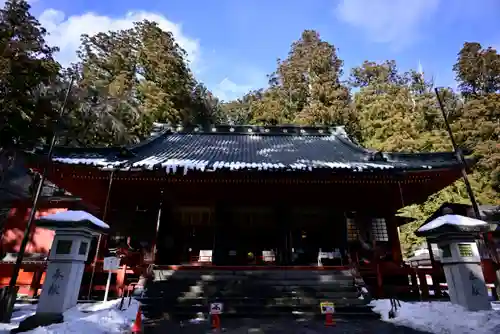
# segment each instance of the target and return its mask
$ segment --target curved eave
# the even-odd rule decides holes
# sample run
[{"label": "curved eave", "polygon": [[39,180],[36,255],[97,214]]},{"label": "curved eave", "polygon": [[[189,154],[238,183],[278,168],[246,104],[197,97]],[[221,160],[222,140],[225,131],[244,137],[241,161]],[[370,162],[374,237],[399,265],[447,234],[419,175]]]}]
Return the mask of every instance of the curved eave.
[{"label": "curved eave", "polygon": [[460,168],[460,164],[454,163],[425,164],[418,166],[411,166],[384,164],[357,162],[348,163],[332,162],[325,162],[321,164],[312,165],[304,163],[299,163],[287,165],[282,164],[234,162],[219,162],[201,161],[197,162],[189,161],[175,161],[152,165],[138,165],[134,166],[126,162],[128,161],[110,162],[104,161],[100,159],[61,159],[57,158],[52,160],[58,164],[79,167],[95,168],[104,171],[129,171],[133,172],[142,171],[160,171],[164,170],[167,174],[186,173],[193,171],[202,172],[247,172],[251,171],[280,172],[336,172],[343,173],[347,172],[358,173],[398,173],[417,172],[451,170],[456,170]]},{"label": "curved eave", "polygon": [[[161,133],[133,146],[126,147],[84,148],[75,149],[58,147],[54,151],[54,162],[62,164],[95,168],[102,170],[139,171],[163,170],[167,173],[198,171],[205,172],[228,171],[330,171],[339,172],[412,172],[461,168],[454,152],[420,153],[403,153],[379,152],[364,148],[350,140],[343,128],[320,127],[280,126],[271,127],[239,126],[221,126],[207,127],[193,127],[163,128]],[[474,160],[468,160],[472,165]]]}]

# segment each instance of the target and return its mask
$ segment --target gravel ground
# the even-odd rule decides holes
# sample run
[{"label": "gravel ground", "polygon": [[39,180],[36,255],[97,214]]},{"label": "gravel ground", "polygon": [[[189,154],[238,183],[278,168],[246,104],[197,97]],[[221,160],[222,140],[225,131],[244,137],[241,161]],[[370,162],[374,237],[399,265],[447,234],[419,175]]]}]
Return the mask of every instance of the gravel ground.
[{"label": "gravel ground", "polygon": [[[405,327],[396,326],[379,320],[338,320],[334,327],[326,327],[322,321],[316,320],[305,320],[303,321],[291,319],[228,319],[222,321],[222,333],[233,334],[291,334],[313,334],[330,333],[340,334],[342,333],[349,334],[429,334],[430,333],[415,330]],[[208,323],[178,325],[166,320],[162,320],[157,322],[145,322],[144,334],[174,333],[183,334],[199,334],[212,333]]]}]

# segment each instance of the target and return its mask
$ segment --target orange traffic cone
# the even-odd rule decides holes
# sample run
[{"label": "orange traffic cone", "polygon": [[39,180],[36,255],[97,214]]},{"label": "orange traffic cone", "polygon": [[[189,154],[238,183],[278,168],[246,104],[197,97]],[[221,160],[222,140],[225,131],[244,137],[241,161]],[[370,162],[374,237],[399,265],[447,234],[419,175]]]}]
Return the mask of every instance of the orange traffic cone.
[{"label": "orange traffic cone", "polygon": [[218,314],[215,314],[211,315],[211,324],[212,330],[216,331],[220,330],[220,319]]},{"label": "orange traffic cone", "polygon": [[335,326],[335,321],[334,323],[333,315],[331,313],[327,313],[325,316],[325,325],[326,327]]},{"label": "orange traffic cone", "polygon": [[132,324],[131,332],[134,333],[142,333],[142,315],[141,306],[139,305],[136,315],[136,318],[133,325]]}]

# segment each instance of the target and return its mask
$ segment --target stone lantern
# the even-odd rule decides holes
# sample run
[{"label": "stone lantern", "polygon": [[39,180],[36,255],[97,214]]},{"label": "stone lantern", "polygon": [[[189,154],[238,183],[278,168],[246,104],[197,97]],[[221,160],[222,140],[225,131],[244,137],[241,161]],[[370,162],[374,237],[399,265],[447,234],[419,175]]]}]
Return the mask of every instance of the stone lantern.
[{"label": "stone lantern", "polygon": [[489,310],[492,308],[488,298],[488,294],[481,265],[481,259],[476,241],[479,239],[480,234],[488,230],[489,226],[487,222],[463,216],[450,214],[446,214],[435,219],[420,227],[415,233],[417,236],[426,237],[431,243],[437,243],[442,252],[441,260],[445,274],[450,296],[451,302],[462,306],[470,311]]},{"label": "stone lantern", "polygon": [[49,256],[45,279],[35,315],[24,320],[20,325],[17,332],[25,331],[40,326],[63,321],[63,313],[70,308],[76,306],[86,261],[88,256],[91,243],[93,237],[108,230],[109,226],[94,216],[84,211],[65,211],[43,217],[36,221],[36,226],[56,230]]}]

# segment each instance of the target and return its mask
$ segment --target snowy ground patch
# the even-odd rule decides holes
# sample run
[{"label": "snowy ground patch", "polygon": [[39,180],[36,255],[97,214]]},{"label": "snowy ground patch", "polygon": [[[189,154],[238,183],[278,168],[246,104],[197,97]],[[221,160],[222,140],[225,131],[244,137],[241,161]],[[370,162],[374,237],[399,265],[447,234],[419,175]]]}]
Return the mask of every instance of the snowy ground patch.
[{"label": "snowy ground patch", "polygon": [[11,329],[17,328],[19,323],[26,318],[34,314],[36,309],[36,305],[30,304],[15,304],[14,311],[11,318],[11,323],[8,324],[0,323],[0,334],[9,333]]},{"label": "snowy ground patch", "polygon": [[381,314],[382,320],[398,325],[409,327],[418,330],[439,334],[467,334],[471,333],[480,334],[489,334],[500,333],[500,304],[492,304],[494,309],[490,311],[470,312],[460,306],[452,304],[449,302],[401,302],[401,307],[398,311],[398,316],[394,319],[388,319],[388,313],[391,307],[388,299],[372,301],[371,305],[374,306],[374,311]]},{"label": "snowy ground patch", "polygon": [[[46,327],[40,327],[25,333],[34,334],[42,334],[85,333],[100,334],[123,333],[127,331],[135,319],[139,303],[134,300],[128,308],[128,299],[124,304],[124,310],[120,311],[118,308],[120,300],[113,300],[111,301],[88,304],[80,304],[64,313],[64,323],[56,324]],[[17,327],[20,321],[35,313],[36,305],[16,305],[16,310],[13,315],[11,324],[0,324],[0,334],[7,333],[12,329]]]}]

